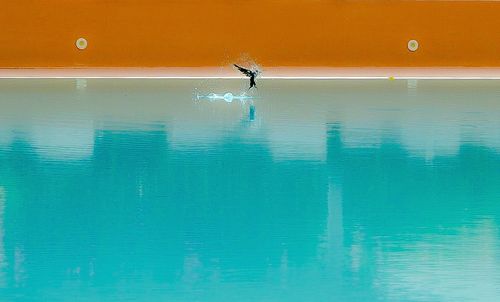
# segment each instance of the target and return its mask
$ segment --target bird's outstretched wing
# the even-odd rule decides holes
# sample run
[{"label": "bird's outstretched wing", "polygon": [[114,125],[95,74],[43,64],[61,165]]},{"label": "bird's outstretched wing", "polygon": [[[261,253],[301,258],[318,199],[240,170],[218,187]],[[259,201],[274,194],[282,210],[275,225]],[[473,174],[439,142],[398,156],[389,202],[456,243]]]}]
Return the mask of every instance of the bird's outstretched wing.
[{"label": "bird's outstretched wing", "polygon": [[244,74],[249,77],[255,76],[253,72],[252,71],[242,67],[235,64],[233,64],[238,70]]}]

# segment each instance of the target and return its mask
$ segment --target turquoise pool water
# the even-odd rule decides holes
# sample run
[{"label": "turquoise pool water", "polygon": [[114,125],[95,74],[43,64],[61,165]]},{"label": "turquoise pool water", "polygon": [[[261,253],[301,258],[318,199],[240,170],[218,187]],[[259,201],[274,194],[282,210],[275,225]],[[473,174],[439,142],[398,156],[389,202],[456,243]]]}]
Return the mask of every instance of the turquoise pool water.
[{"label": "turquoise pool water", "polygon": [[410,301],[499,301],[500,289],[500,81],[260,81],[256,99],[244,103],[194,99],[194,87],[205,92],[238,92],[247,84],[237,80],[190,81],[185,80],[0,80],[0,301]]}]

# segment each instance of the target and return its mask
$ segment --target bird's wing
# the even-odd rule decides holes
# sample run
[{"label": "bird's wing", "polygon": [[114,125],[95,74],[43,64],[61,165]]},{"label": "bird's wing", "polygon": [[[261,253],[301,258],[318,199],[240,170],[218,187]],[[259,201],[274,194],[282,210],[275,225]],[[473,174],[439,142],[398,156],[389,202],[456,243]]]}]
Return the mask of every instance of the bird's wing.
[{"label": "bird's wing", "polygon": [[247,76],[250,77],[254,76],[253,72],[252,71],[239,66],[235,64],[233,65],[241,72]]}]

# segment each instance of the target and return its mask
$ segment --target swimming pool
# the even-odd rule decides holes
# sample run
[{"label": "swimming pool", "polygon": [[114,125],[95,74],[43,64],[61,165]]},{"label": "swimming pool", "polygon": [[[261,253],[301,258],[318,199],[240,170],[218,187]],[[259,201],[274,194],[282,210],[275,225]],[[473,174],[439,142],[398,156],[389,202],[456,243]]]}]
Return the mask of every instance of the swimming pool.
[{"label": "swimming pool", "polygon": [[247,83],[240,80],[62,80],[0,80],[0,301],[496,301],[500,294],[500,81],[344,80],[263,80],[252,101],[197,100],[194,92],[238,93]]}]

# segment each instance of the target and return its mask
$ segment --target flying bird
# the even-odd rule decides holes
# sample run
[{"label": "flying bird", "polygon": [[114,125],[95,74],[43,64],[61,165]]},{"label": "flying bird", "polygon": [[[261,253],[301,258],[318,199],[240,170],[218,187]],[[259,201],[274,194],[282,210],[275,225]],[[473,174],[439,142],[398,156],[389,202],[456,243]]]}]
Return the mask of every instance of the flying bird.
[{"label": "flying bird", "polygon": [[253,88],[253,87],[257,88],[256,84],[255,79],[258,75],[261,72],[257,69],[252,70],[244,68],[235,64],[233,65],[241,72],[245,75],[250,78],[250,85],[249,89]]}]

